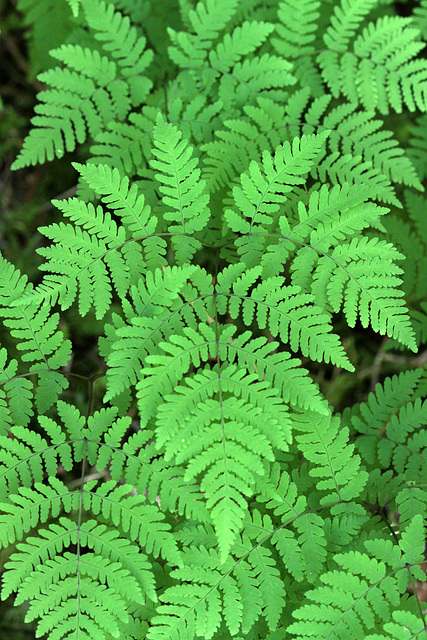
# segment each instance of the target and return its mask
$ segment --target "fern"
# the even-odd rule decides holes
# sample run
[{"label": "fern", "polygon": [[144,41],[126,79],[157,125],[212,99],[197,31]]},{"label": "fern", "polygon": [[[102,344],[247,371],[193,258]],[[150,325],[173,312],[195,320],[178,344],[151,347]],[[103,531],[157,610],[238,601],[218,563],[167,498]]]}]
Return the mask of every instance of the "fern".
[{"label": "fern", "polygon": [[[18,169],[73,153],[77,190],[75,197],[53,200],[55,211],[39,228],[40,278],[33,284],[5,258],[0,259],[0,542],[4,555],[1,597],[26,608],[26,621],[48,640],[128,638],[132,640],[282,640],[289,638],[411,638],[425,636],[426,626],[416,582],[425,580],[427,378],[425,373],[426,309],[425,142],[426,83],[424,2],[408,17],[399,17],[391,1],[361,0],[284,2],[207,0],[151,3],[132,0],[66,0],[67,34],[57,38],[50,55],[60,66],[40,62],[43,91],[39,93],[31,130],[13,167]],[[45,30],[51,1],[21,0],[35,52],[41,45],[38,29]],[[86,357],[96,334],[99,352]]]},{"label": "fern", "polygon": [[[83,5],[87,25],[93,34],[93,48],[84,48],[78,45],[65,45],[50,52],[52,56],[64,64],[65,68],[57,67],[39,75],[39,80],[53,89],[44,90],[39,96],[41,103],[36,108],[37,115],[32,119],[33,128],[26,140],[19,156],[14,164],[14,169],[62,156],[65,151],[73,151],[78,143],[83,143],[89,134],[94,136],[105,128],[109,122],[124,119],[132,107],[142,103],[151,86],[150,80],[138,77],[147,69],[152,57],[151,51],[144,52],[145,38],[138,35],[135,27],[131,27],[128,20],[118,12],[113,12],[113,7],[99,0],[91,0]],[[102,42],[101,49],[103,56],[97,47],[97,41]]]}]

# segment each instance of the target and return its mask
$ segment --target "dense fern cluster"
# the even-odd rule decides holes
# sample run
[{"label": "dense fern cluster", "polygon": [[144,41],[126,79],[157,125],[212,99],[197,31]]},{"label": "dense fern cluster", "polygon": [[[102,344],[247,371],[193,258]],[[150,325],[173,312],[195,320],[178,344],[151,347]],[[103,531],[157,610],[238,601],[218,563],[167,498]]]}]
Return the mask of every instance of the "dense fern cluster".
[{"label": "dense fern cluster", "polygon": [[[0,317],[16,348],[12,354],[0,348],[0,542],[10,552],[3,573],[2,599],[16,593],[15,604],[27,603],[26,621],[37,621],[37,638],[62,639],[237,640],[426,638],[427,621],[414,586],[423,574],[427,497],[427,379],[424,360],[378,385],[368,398],[338,414],[313,379],[313,362],[354,373],[355,367],[342,339],[350,327],[377,333],[405,362],[427,342],[427,243],[424,188],[427,158],[427,62],[422,52],[427,31],[427,3],[422,1],[411,17],[399,17],[389,0],[282,0],[178,0],[67,0],[62,9],[68,24],[67,39],[54,48],[39,79],[43,84],[31,129],[14,164],[15,169],[57,158],[81,145],[81,162],[72,163],[79,181],[78,196],[56,201],[51,223],[38,229],[45,239],[37,250],[42,259],[40,282],[33,284],[3,257],[0,263]],[[103,361],[103,404],[80,411],[67,393],[74,344],[61,330],[61,315],[71,310],[104,323],[98,349]],[[20,0],[29,24],[47,25],[51,0]],[[398,140],[393,132],[397,118],[413,118],[409,140]],[[35,28],[32,47],[41,46]]]}]

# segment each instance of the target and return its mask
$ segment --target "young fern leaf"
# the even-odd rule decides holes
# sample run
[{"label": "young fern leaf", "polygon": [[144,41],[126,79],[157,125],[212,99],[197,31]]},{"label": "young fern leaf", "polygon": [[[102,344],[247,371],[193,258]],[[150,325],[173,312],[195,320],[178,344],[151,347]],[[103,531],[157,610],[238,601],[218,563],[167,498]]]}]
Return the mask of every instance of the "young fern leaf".
[{"label": "young fern leaf", "polygon": [[256,476],[264,473],[262,459],[274,460],[273,449],[288,450],[291,422],[285,406],[277,396],[277,392],[269,389],[266,385],[254,384],[254,376],[239,377],[239,385],[228,375],[228,368],[224,371],[213,369],[212,384],[203,387],[203,399],[194,398],[194,386],[176,386],[174,395],[165,396],[166,402],[158,408],[156,425],[157,447],[165,452],[165,460],[174,459],[177,465],[186,464],[185,480],[192,482],[202,473],[201,490],[205,493],[219,542],[221,557],[225,559],[234,541],[236,529],[246,507],[243,496],[251,496]]}]

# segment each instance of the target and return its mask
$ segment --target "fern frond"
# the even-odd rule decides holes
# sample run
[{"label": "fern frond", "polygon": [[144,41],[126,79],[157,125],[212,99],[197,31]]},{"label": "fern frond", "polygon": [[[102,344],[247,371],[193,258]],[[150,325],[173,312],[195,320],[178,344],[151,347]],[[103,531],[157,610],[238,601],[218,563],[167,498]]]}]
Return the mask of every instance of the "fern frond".
[{"label": "fern frond", "polygon": [[346,51],[350,41],[354,36],[365,17],[377,4],[379,0],[358,0],[351,2],[348,0],[342,0],[339,6],[335,7],[330,26],[326,30],[323,39],[325,44],[329,49],[342,52]]},{"label": "fern frond", "polygon": [[262,158],[262,163],[251,162],[248,172],[242,174],[240,179],[241,185],[233,188],[234,207],[225,211],[224,217],[229,227],[235,232],[239,232],[247,236],[237,240],[236,244],[239,251],[248,267],[252,267],[259,262],[265,240],[251,236],[257,233],[267,233],[274,219],[271,214],[277,214],[281,205],[287,200],[286,194],[291,193],[294,186],[304,184],[306,176],[314,164],[316,159],[322,148],[328,132],[315,136],[303,136],[300,140],[296,137],[291,145],[286,143],[276,149],[274,155],[264,152]]},{"label": "fern frond", "polygon": [[[239,376],[238,383],[228,373],[228,368],[223,371],[214,369],[209,377],[209,386],[203,384],[202,395],[194,394],[194,379],[191,387],[182,385],[175,388],[173,395],[165,396],[165,403],[158,408],[156,426],[157,448],[165,451],[165,460],[174,459],[176,464],[186,466],[185,480],[191,482],[202,474],[201,490],[205,493],[218,536],[221,553],[225,558],[234,540],[232,535],[235,531],[237,517],[243,518],[244,501],[241,497],[251,495],[256,476],[264,473],[262,459],[274,460],[273,448],[287,450],[290,439],[290,417],[274,390],[270,390],[266,384],[254,383],[255,376]],[[231,505],[236,501],[240,507],[240,512]],[[236,514],[231,521],[231,512]]]},{"label": "fern frond", "polygon": [[360,434],[355,443],[365,462],[376,467],[379,461],[376,454],[378,441],[381,437],[381,432],[394,416],[397,416],[401,408],[407,405],[416,398],[417,386],[421,378],[422,372],[416,369],[386,379],[384,385],[376,384],[375,393],[370,393],[367,401],[355,406],[351,411],[347,410],[344,414],[345,423],[351,427],[353,433]]},{"label": "fern frond", "polygon": [[106,130],[95,136],[94,142],[91,146],[91,156],[90,163],[98,165],[103,164],[117,169],[122,177],[129,177],[141,172],[151,154],[152,142],[152,134],[159,109],[143,105],[141,113],[131,112],[125,122],[110,122]]},{"label": "fern frond", "polygon": [[261,273],[261,267],[248,268],[242,276],[245,266],[241,263],[224,270],[218,277],[217,303],[219,312],[224,314],[227,309],[232,319],[236,319],[241,312],[244,325],[252,324],[254,317],[260,329],[268,328],[273,337],[279,335],[283,343],[288,343],[293,351],[300,349],[303,355],[309,355],[312,359],[330,361],[351,370],[352,368],[336,335],[330,333],[329,317],[312,304],[312,295],[301,293],[299,287],[284,285],[284,278],[278,276],[266,279],[249,293],[248,290],[256,281]]},{"label": "fern frond", "polygon": [[423,535],[422,518],[415,518],[411,524],[411,530],[402,536],[400,547],[403,557],[390,540],[377,539],[367,540],[364,544],[367,552],[352,551],[334,556],[338,569],[327,572],[320,577],[321,585],[306,594],[313,603],[304,605],[293,614],[298,621],[288,627],[288,632],[294,633],[295,637],[303,639],[311,637],[315,628],[318,638],[338,638],[348,633],[356,640],[367,638],[370,630],[379,629],[391,620],[393,608],[398,608],[400,603],[400,594],[404,592],[410,579],[411,571],[417,576],[422,574],[418,565],[423,555],[411,557],[412,562],[405,562],[408,558],[403,554],[411,538],[416,538],[420,549],[419,542]]},{"label": "fern frond", "polygon": [[[297,486],[286,472],[281,472],[278,463],[274,463],[271,467],[268,478],[260,478],[257,484],[259,489],[258,502],[266,502],[266,508],[271,510],[277,518],[281,520],[284,526],[274,527],[270,526],[261,528],[259,522],[254,522],[255,537],[259,540],[269,531],[271,535],[271,544],[275,546],[287,570],[296,581],[301,582],[304,578],[309,582],[314,582],[324,567],[327,555],[326,548],[327,542],[324,535],[325,523],[322,517],[315,513],[307,512],[307,504],[305,496],[299,494]],[[245,522],[245,533],[251,536],[251,527]],[[258,513],[254,510],[252,514]]]},{"label": "fern frond", "polygon": [[[142,588],[152,601],[157,601],[154,579],[147,557],[142,553],[138,546],[121,537],[119,532],[102,524],[97,524],[95,520],[87,520],[78,527],[77,523],[65,517],[60,517],[58,523],[51,524],[49,528],[38,531],[38,537],[30,537],[18,545],[18,550],[9,559],[5,567],[2,589],[2,599],[6,599],[11,593],[17,592],[15,605],[37,595],[41,587],[36,569],[43,567],[53,569],[63,556],[58,555],[73,544],[79,544],[94,551],[98,555],[84,554],[81,562],[100,560],[107,571],[110,567],[113,572],[121,567],[124,571],[119,578],[124,580],[124,587],[128,599],[144,602]],[[69,554],[69,562],[75,565],[68,568],[57,566],[64,574],[75,572],[76,557]],[[113,584],[115,588],[121,590],[118,584]],[[106,561],[112,562],[108,567]]]},{"label": "fern frond", "polygon": [[383,114],[388,114],[391,109],[401,114],[404,105],[411,111],[426,110],[425,96],[427,75],[427,67],[424,61],[414,58],[425,45],[419,40],[419,31],[413,28],[411,19],[394,16],[384,16],[374,23],[370,22],[355,39],[351,51],[349,40],[355,34],[353,29],[346,30],[346,20],[354,8],[361,5],[372,6],[373,2],[352,3],[345,0],[346,9],[343,13],[340,7],[335,9],[342,14],[340,28],[336,31],[334,27],[325,33],[324,41],[329,50],[318,54],[317,60],[322,70],[322,76],[334,96],[344,95],[350,102],[360,103],[366,110],[377,109]]},{"label": "fern frond", "polygon": [[[79,311],[83,316],[94,306],[97,318],[103,318],[110,306],[114,289],[122,299],[131,285],[139,279],[145,265],[154,266],[164,262],[165,241],[155,235],[157,220],[146,203],[143,195],[138,195],[136,185],[129,186],[129,181],[126,177],[122,179],[117,169],[112,170],[106,165],[75,165],[88,184],[100,196],[111,212],[104,212],[102,207],[84,203],[76,198],[54,202],[64,215],[71,219],[74,225],[61,223],[40,228],[44,235],[56,243],[50,247],[42,247],[37,251],[48,260],[41,266],[41,270],[50,271],[53,275],[47,275],[38,287],[23,294],[20,300],[24,303],[38,304],[47,302],[51,306],[58,302],[64,310],[69,308],[79,294]],[[120,226],[111,218],[113,214],[118,215],[122,222]],[[140,239],[144,251],[145,259],[137,243]]]},{"label": "fern frond", "polygon": [[77,143],[82,144],[86,139],[88,134],[93,138],[111,122],[117,119],[124,120],[132,106],[137,106],[145,99],[151,87],[151,81],[143,76],[152,58],[152,51],[144,51],[146,40],[120,13],[114,11],[114,7],[99,0],[90,0],[82,5],[86,22],[96,40],[101,41],[101,47],[106,55],[102,55],[96,50],[74,45],[65,45],[49,53],[65,64],[65,68],[57,67],[40,74],[39,79],[50,88],[38,94],[39,102],[35,109],[37,114],[32,120],[33,128],[25,140],[22,150],[12,166],[16,169],[64,155],[64,151],[73,151]]},{"label": "fern frond", "polygon": [[243,56],[254,52],[269,36],[274,30],[274,25],[266,22],[259,22],[255,21],[249,22],[245,21],[242,25],[235,28],[231,35],[225,34],[223,41],[218,44],[215,49],[209,52],[209,60],[212,68],[223,73],[228,72]]},{"label": "fern frond", "polygon": [[221,101],[227,111],[231,111],[237,105],[242,106],[257,95],[274,87],[282,88],[295,83],[295,78],[291,74],[292,66],[283,58],[265,53],[261,56],[243,57],[252,53],[263,43],[274,28],[272,24],[262,21],[244,22],[231,30],[215,48],[213,44],[219,29],[229,23],[238,6],[236,2],[226,4],[221,0],[212,0],[204,3],[199,2],[195,10],[188,13],[194,34],[184,31],[178,32],[168,27],[168,32],[173,45],[168,49],[170,58],[182,69],[181,76],[187,85],[191,79],[194,94],[203,87],[204,91]]},{"label": "fern frond", "polygon": [[171,335],[181,333],[187,323],[191,327],[197,327],[198,321],[206,321],[213,304],[208,300],[213,298],[212,280],[203,268],[188,265],[180,267],[167,267],[163,270],[156,270],[154,276],[148,273],[145,282],[141,279],[137,286],[132,287],[130,295],[133,305],[126,306],[126,324],[117,318],[117,323],[110,339],[101,342],[102,354],[108,358],[109,366],[107,377],[107,392],[106,399],[111,399],[137,381],[137,375],[143,366],[148,354],[162,353],[159,347],[160,340],[168,340]]},{"label": "fern frond", "polygon": [[[131,593],[136,581],[134,574],[150,568],[148,564],[141,565],[142,558],[136,562],[132,571],[123,568],[121,563],[114,562],[115,552],[107,552],[107,558],[95,556],[91,553],[78,554],[68,553],[50,560],[45,541],[41,557],[43,562],[31,571],[32,562],[29,567],[27,552],[34,553],[34,544],[20,546],[11,568],[30,572],[18,590],[22,599],[28,596],[32,599],[29,616],[33,619],[43,617],[37,628],[39,633],[50,633],[53,628],[52,621],[57,620],[59,635],[50,637],[62,638],[66,631],[79,626],[79,612],[88,613],[80,619],[84,628],[88,623],[93,637],[104,628],[114,632],[117,617],[125,622],[130,618],[123,598],[138,597],[138,592]],[[18,494],[10,497],[8,502],[1,505],[1,540],[3,545],[11,541],[22,539],[29,529],[59,515],[63,509],[67,511],[85,509],[106,520],[112,518],[123,535],[146,549],[147,553],[156,557],[161,555],[173,564],[181,565],[181,558],[169,528],[157,507],[143,505],[144,497],[131,495],[132,486],[124,485],[117,487],[114,481],[108,482],[95,489],[93,482],[85,484],[81,491],[70,492],[62,482],[52,476],[48,486],[36,482],[33,489],[21,488]],[[84,525],[80,534],[81,526],[69,520],[65,527],[63,518],[60,526],[52,524],[45,536],[53,546],[52,551],[56,554],[67,541],[77,540],[78,548],[85,542],[90,546],[116,546],[116,534],[97,526],[94,533],[94,521],[90,521]],[[153,578],[145,574],[149,592],[153,596]],[[126,552],[126,544],[118,541],[117,548],[119,556]],[[97,533],[97,542],[90,543],[89,538]],[[11,580],[14,585],[18,575],[12,573]],[[23,561],[27,568],[20,566],[21,555]],[[107,603],[105,611],[102,606]]]},{"label": "fern frond", "polygon": [[[35,401],[37,409],[42,413],[52,406],[60,394],[69,384],[61,372],[54,371],[67,364],[71,355],[71,344],[58,329],[59,314],[51,314],[48,307],[25,303],[20,300],[32,294],[33,286],[27,283],[27,278],[0,256],[0,315],[11,336],[17,343],[18,351],[23,352],[21,358],[22,363],[31,363],[27,372],[18,374],[18,361],[12,360],[6,365],[7,353],[5,349],[0,350],[0,385],[3,387],[0,392],[0,414],[2,418],[1,431],[8,424],[27,426],[33,413],[34,385],[34,374],[38,374],[39,384],[36,388]],[[45,389],[49,380],[49,392]],[[9,403],[5,404],[6,397]]]},{"label": "fern frond", "polygon": [[22,361],[35,363],[30,367],[30,371],[55,369],[66,365],[70,357],[71,342],[64,340],[62,332],[57,330],[59,314],[50,314],[48,308],[34,304],[30,305],[20,301],[33,293],[33,286],[28,284],[26,276],[21,276],[20,272],[9,263],[1,256],[0,263],[0,317],[4,318],[3,323],[9,329],[11,336],[19,341],[19,350],[27,352],[22,355]]},{"label": "fern frond", "polygon": [[358,315],[364,328],[370,325],[378,333],[392,337],[411,349],[417,351],[415,336],[403,297],[404,293],[400,288],[402,271],[393,261],[405,258],[392,245],[376,239],[354,238],[351,242],[338,245],[329,254],[321,256],[312,248],[322,247],[322,230],[318,235],[314,232],[318,242],[310,240],[310,247],[299,250],[292,265],[292,280],[304,290],[313,293],[315,303],[324,309],[332,309],[337,313],[342,307],[349,326],[354,327]]},{"label": "fern frond", "polygon": [[195,8],[188,12],[188,19],[191,24],[193,33],[181,32],[168,28],[168,33],[173,45],[168,48],[169,56],[175,63],[183,68],[202,66],[206,59],[212,43],[230,20],[237,9],[238,1],[234,0],[227,2],[223,0],[206,0],[206,2],[198,2]]},{"label": "fern frond", "polygon": [[270,550],[260,545],[253,546],[247,537],[242,545],[236,546],[237,561],[231,558],[221,565],[218,550],[211,548],[188,546],[184,553],[184,567],[173,571],[171,576],[180,583],[170,587],[159,598],[163,604],[157,607],[157,615],[153,618],[151,627],[147,637],[151,640],[164,640],[168,638],[175,640],[196,637],[202,634],[205,638],[234,636],[240,631],[246,637],[252,638],[257,626],[265,632],[268,628],[261,619],[259,625],[253,625],[262,614],[271,629],[276,627],[285,603],[285,592],[279,576],[279,572]]},{"label": "fern frond", "polygon": [[386,202],[397,201],[391,181],[403,183],[422,189],[417,173],[410,159],[414,154],[409,150],[406,154],[392,136],[392,132],[384,130],[382,120],[374,119],[374,112],[360,111],[357,104],[345,103],[331,109],[331,95],[324,95],[311,101],[309,88],[305,87],[295,92],[283,106],[267,98],[257,98],[257,105],[245,105],[243,109],[246,116],[224,121],[223,128],[215,131],[216,139],[203,145],[205,169],[204,174],[210,191],[214,191],[248,169],[251,160],[266,150],[272,153],[283,140],[291,141],[295,136],[313,134],[326,129],[330,132],[325,142],[324,158],[319,157],[311,172],[314,177],[322,176],[326,168],[329,175],[331,171],[329,156],[339,153],[362,160],[365,170],[369,167],[376,172],[378,184],[376,192],[371,195]]},{"label": "fern frond", "polygon": [[[323,94],[323,85],[319,70],[313,65],[311,57],[315,52],[316,42],[319,38],[318,32],[318,20],[321,15],[320,11],[321,3],[317,0],[304,0],[297,5],[290,0],[286,0],[279,3],[278,18],[280,22],[277,24],[276,31],[278,37],[272,38],[272,45],[277,52],[287,59],[291,60],[294,66],[293,73],[303,87],[310,87],[313,95],[318,96]],[[322,6],[322,11],[326,10]]]},{"label": "fern frond", "polygon": [[367,479],[367,474],[361,466],[360,456],[354,455],[354,445],[348,442],[349,431],[346,427],[341,427],[339,419],[307,412],[294,418],[294,428],[303,434],[295,436],[299,448],[303,453],[305,458],[314,465],[309,471],[310,476],[321,479],[316,483],[317,490],[326,492],[320,500],[321,505],[334,500],[352,500],[359,495],[362,491]]},{"label": "fern frond", "polygon": [[163,194],[162,202],[166,210],[163,214],[164,219],[168,221],[168,231],[173,234],[172,241],[175,251],[175,258],[178,265],[189,263],[193,255],[201,246],[195,234],[206,226],[210,216],[207,206],[209,202],[209,195],[206,191],[205,182],[200,179],[200,170],[197,166],[197,158],[192,157],[192,147],[187,145],[186,141],[181,139],[181,134],[173,125],[166,123],[160,114],[157,118],[153,135],[155,146],[152,152],[155,158],[150,162],[152,169],[159,171],[155,175],[156,180],[161,183],[160,190]]}]

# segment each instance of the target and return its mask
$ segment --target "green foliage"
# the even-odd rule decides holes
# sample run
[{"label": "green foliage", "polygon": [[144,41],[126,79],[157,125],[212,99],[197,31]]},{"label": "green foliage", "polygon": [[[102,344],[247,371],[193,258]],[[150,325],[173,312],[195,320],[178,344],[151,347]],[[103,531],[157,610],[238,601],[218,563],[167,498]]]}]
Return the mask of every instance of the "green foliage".
[{"label": "green foliage", "polygon": [[[427,445],[426,307],[427,247],[424,187],[427,159],[426,115],[425,2],[409,17],[398,17],[391,2],[375,0],[282,2],[225,0],[138,2],[134,0],[68,0],[63,6],[68,33],[59,37],[50,55],[61,64],[52,68],[36,54],[49,24],[50,0],[21,0],[34,56],[44,88],[39,94],[31,129],[13,166],[20,169],[74,152],[77,195],[53,200],[55,211],[39,228],[40,279],[33,284],[3,256],[0,261],[0,542],[5,558],[1,597],[26,606],[26,622],[36,624],[37,638],[59,639],[240,640],[416,638],[425,635],[427,628],[416,581],[424,581]],[[328,400],[328,384],[364,379],[362,352],[370,350],[372,393],[360,386],[341,414]],[[87,346],[68,318],[97,333],[96,376],[74,371],[74,357]],[[400,367],[398,375],[386,376],[381,366],[388,359]],[[78,380],[89,383],[87,396],[73,387]],[[375,340],[382,336],[385,345],[376,352]]]}]

